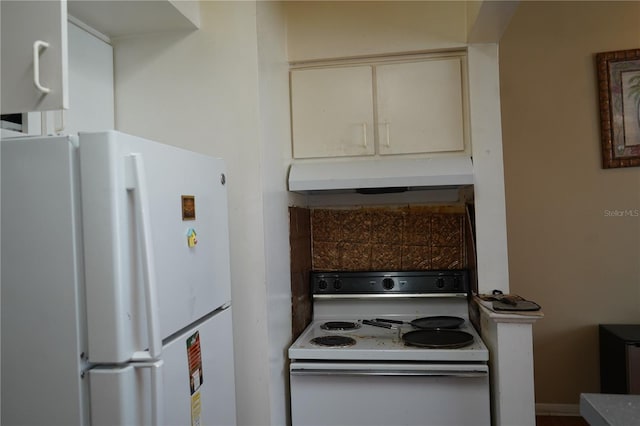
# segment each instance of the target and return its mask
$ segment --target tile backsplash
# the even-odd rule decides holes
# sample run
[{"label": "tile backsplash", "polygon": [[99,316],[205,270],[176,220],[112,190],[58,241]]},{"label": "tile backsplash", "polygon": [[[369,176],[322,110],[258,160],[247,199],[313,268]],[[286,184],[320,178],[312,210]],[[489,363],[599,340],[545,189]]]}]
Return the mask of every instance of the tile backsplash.
[{"label": "tile backsplash", "polygon": [[310,273],[312,267],[311,252],[312,254],[311,240],[310,209],[295,207],[289,207],[290,231],[291,281],[292,309],[292,336],[297,337],[311,320],[312,314],[312,302],[309,289]]},{"label": "tile backsplash", "polygon": [[320,271],[347,270],[413,270],[458,269],[467,267],[465,245],[465,213],[464,206],[405,206],[401,207],[342,209],[312,209],[310,217],[311,225],[312,269]]}]

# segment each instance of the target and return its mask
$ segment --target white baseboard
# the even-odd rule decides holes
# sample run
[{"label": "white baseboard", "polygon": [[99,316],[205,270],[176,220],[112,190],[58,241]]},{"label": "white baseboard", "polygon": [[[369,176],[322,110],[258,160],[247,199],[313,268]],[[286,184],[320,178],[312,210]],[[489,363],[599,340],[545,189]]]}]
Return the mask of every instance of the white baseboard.
[{"label": "white baseboard", "polygon": [[537,403],[535,406],[536,415],[542,415],[565,416],[579,416],[579,404],[559,404]]}]

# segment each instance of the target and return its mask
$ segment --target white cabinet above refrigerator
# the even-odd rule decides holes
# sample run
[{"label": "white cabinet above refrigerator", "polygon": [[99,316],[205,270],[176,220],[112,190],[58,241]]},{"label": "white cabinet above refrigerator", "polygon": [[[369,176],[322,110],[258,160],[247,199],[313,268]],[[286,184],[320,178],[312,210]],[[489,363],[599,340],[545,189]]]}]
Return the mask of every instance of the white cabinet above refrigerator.
[{"label": "white cabinet above refrigerator", "polygon": [[65,109],[69,108],[68,83],[68,60],[67,15],[66,3],[62,1],[1,1],[0,5],[1,23],[1,64],[2,90],[0,111],[4,114]]},{"label": "white cabinet above refrigerator", "polygon": [[0,113],[7,114],[67,109],[74,106],[69,102],[67,19],[91,31],[107,42],[112,38],[136,35],[153,34],[164,31],[199,29],[200,22],[199,1],[144,0],[116,1],[107,0],[85,1],[50,0],[33,1],[3,0],[0,4],[2,18],[1,33],[2,91]]}]

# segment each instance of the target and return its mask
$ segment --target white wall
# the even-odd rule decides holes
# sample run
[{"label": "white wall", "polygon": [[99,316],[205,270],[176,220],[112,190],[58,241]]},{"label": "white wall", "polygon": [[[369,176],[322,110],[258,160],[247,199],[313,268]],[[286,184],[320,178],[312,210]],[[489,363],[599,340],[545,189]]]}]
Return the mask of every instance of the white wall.
[{"label": "white wall", "polygon": [[286,425],[288,415],[288,366],[286,350],[291,342],[291,298],[289,229],[288,206],[292,201],[287,190],[287,174],[292,155],[291,142],[289,98],[289,70],[286,45],[286,31],[281,2],[257,2],[257,18],[260,124],[261,172],[263,196],[264,232],[266,269],[267,313],[269,336],[269,348],[271,416],[271,425]]},{"label": "white wall", "polygon": [[479,293],[491,293],[495,288],[507,293],[509,288],[506,219],[500,105],[498,58],[498,45],[490,43],[469,45],[468,50],[471,133],[474,170],[474,186],[476,229],[476,244],[478,279]]},{"label": "white wall", "polygon": [[[281,216],[281,198],[272,205],[264,202],[272,197],[262,192],[271,186],[262,180],[266,172],[262,160],[263,146],[276,131],[262,124],[269,115],[260,115],[260,84],[265,92],[268,73],[263,73],[259,81],[256,17],[257,10],[255,2],[201,2],[201,29],[193,32],[182,32],[117,40],[115,44],[116,106],[116,129],[223,158],[227,163],[230,218],[232,292],[233,301],[238,425],[262,425],[270,423],[271,411],[270,382],[276,392],[283,393],[281,380],[273,381],[270,372],[270,359],[276,351],[269,351],[269,324],[278,324],[280,316],[290,316],[290,309],[280,314],[267,315],[267,270],[265,252],[265,240],[276,228],[265,227],[265,219]],[[275,298],[281,291],[276,290],[269,295]],[[285,415],[277,413],[276,420]]]}]

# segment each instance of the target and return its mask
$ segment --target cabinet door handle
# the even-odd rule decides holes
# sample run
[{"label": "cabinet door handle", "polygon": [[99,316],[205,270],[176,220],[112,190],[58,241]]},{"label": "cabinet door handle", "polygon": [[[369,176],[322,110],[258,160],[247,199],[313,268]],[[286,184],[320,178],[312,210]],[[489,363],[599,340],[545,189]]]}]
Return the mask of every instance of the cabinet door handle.
[{"label": "cabinet door handle", "polygon": [[390,147],[390,124],[389,122],[385,122],[384,125],[385,125],[386,137],[386,147]]},{"label": "cabinet door handle", "polygon": [[33,45],[33,56],[34,78],[34,84],[37,89],[42,93],[47,94],[50,92],[50,88],[45,87],[41,85],[40,80],[39,70],[40,66],[39,61],[39,53],[41,47],[45,49],[49,47],[49,43],[41,40],[37,40]]},{"label": "cabinet door handle", "polygon": [[363,137],[363,145],[366,149],[367,145],[367,123],[365,122],[362,123]]}]

